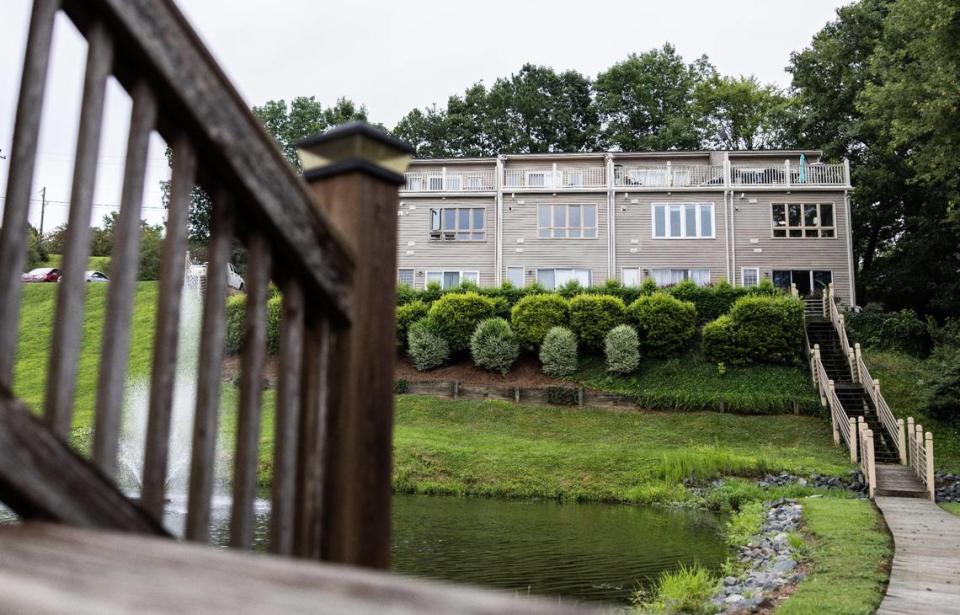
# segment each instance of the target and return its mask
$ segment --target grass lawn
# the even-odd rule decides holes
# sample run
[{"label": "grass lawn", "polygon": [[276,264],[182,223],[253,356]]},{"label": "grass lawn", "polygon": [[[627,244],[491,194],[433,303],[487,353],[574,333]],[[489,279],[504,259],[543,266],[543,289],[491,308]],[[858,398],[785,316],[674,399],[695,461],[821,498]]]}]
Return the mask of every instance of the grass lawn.
[{"label": "grass lawn", "polygon": [[595,410],[518,406],[502,401],[454,401],[414,395],[398,396],[394,444],[394,485],[397,490],[406,492],[638,502],[673,502],[693,499],[682,483],[683,479],[705,480],[720,476],[753,476],[774,471],[844,475],[851,469],[841,449],[833,447],[828,423],[819,418],[782,415],[760,417],[716,413],[612,412]]},{"label": "grass lawn", "polygon": [[862,500],[826,498],[808,498],[803,500],[804,516],[811,543],[810,554],[812,569],[809,577],[800,583],[796,591],[777,611],[778,615],[800,615],[828,613],[835,615],[873,614],[884,594],[893,547],[891,539],[884,528],[880,514],[870,502]]},{"label": "grass lawn", "polygon": [[[37,411],[41,411],[48,367],[48,356],[53,329],[57,284],[25,284],[24,288],[14,381],[14,393]],[[84,318],[82,348],[78,366],[74,421],[74,440],[81,443],[88,438],[93,417],[103,325],[106,311],[108,284],[89,284]],[[140,282],[137,287],[132,325],[129,373],[135,375],[148,373],[152,357],[155,307],[158,291],[157,282]]]},{"label": "grass lawn", "polygon": [[759,365],[745,367],[721,366],[703,359],[699,354],[691,353],[677,358],[644,360],[635,375],[619,376],[608,374],[601,359],[588,360],[575,378],[581,385],[593,389],[629,395],[641,406],[666,410],[720,410],[720,402],[724,403],[726,411],[759,414],[776,414],[790,410],[794,401],[798,402],[801,410],[806,413],[821,413],[821,407],[806,368],[799,366]]},{"label": "grass lawn", "polygon": [[[88,263],[86,269],[89,270],[105,272],[109,267],[111,256],[90,256],[88,259]],[[62,259],[62,255],[58,254],[50,254],[48,260],[44,265],[49,267],[58,268],[61,266]]]},{"label": "grass lawn", "polygon": [[945,510],[950,513],[955,515],[960,516],[960,503],[943,503],[939,505]]},{"label": "grass lawn", "polygon": [[896,416],[905,420],[908,416],[912,416],[934,435],[934,459],[936,468],[941,471],[960,472],[960,429],[932,420],[924,411],[926,398],[935,367],[933,363],[904,354],[889,352],[868,351],[865,356],[871,375],[880,380],[882,393]]}]

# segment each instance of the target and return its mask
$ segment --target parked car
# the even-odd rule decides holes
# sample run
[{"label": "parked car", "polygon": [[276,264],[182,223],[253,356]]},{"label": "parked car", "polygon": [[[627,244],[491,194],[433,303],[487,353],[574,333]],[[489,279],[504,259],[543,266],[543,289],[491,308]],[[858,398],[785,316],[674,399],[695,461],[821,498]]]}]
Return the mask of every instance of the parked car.
[{"label": "parked car", "polygon": [[96,271],[85,271],[85,278],[87,282],[108,282],[109,280],[108,276],[102,272]]},{"label": "parked car", "polygon": [[[242,292],[246,290],[243,278],[237,273],[233,265],[228,263],[227,268],[227,281],[228,287]],[[199,277],[207,277],[207,263],[202,263],[190,266],[189,275]]]},{"label": "parked car", "polygon": [[34,283],[41,282],[60,282],[61,270],[54,268],[37,268],[21,275],[21,281],[26,282]]}]

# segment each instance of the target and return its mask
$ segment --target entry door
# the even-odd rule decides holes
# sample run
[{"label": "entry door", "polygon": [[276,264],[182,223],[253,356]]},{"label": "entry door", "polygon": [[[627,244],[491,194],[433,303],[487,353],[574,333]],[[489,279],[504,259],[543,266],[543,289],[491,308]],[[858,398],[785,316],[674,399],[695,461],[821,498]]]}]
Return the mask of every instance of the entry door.
[{"label": "entry door", "polygon": [[796,285],[798,293],[801,297],[806,297],[812,295],[812,280],[811,271],[807,270],[794,270],[791,272],[792,276],[792,283]]},{"label": "entry door", "polygon": [[827,285],[832,282],[832,272],[817,270],[773,270],[773,282],[777,287],[789,292],[792,284],[796,285],[798,293],[801,297],[820,296]]}]

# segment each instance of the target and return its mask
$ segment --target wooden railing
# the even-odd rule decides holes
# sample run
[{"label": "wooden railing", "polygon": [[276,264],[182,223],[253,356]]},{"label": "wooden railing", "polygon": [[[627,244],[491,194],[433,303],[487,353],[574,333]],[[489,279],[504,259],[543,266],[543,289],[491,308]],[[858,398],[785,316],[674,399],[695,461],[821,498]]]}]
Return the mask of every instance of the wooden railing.
[{"label": "wooden railing", "polygon": [[821,360],[819,344],[815,344],[809,351],[811,370],[814,375],[814,382],[819,392],[822,405],[829,408],[831,419],[832,431],[835,444],[839,445],[841,441],[849,448],[851,464],[858,460],[858,445],[855,420],[847,415],[836,392],[834,381],[830,379]]},{"label": "wooden railing", "polygon": [[921,424],[914,424],[914,417],[908,417],[906,427],[908,452],[911,467],[926,489],[931,500],[935,502],[935,474],[934,465],[933,434],[929,431],[925,431]]},{"label": "wooden railing", "polygon": [[[313,179],[313,192],[288,164],[171,0],[34,0],[18,104],[0,246],[0,499],[24,518],[39,518],[83,526],[161,534],[164,509],[189,205],[195,184],[212,197],[213,208],[207,286],[203,305],[185,538],[208,541],[224,350],[227,264],[235,239],[248,249],[247,296],[233,472],[230,545],[250,549],[260,452],[268,283],[275,282],[283,297],[274,439],[269,548],[273,552],[383,567],[388,563],[393,320],[397,190],[403,175],[366,170],[372,165],[340,164],[343,180],[330,173]],[[55,17],[61,9],[85,37],[88,49],[62,278],[58,291],[42,423],[13,395],[26,230]],[[84,270],[89,250],[91,213],[108,77],[115,76],[133,101],[99,365],[91,461],[87,462],[66,444],[72,426],[86,291]],[[148,140],[156,130],[172,149],[172,180],[159,283],[141,497],[134,503],[117,488],[118,440],[130,342]],[[376,222],[371,245],[355,240],[362,225]],[[360,246],[370,266],[355,271],[353,255]],[[397,146],[384,137],[379,152]]]},{"label": "wooden railing", "polygon": [[874,452],[874,436],[873,432],[864,421],[863,417],[858,417],[857,429],[860,452],[860,470],[868,489],[868,497],[873,498],[875,494],[877,484],[875,455]]}]

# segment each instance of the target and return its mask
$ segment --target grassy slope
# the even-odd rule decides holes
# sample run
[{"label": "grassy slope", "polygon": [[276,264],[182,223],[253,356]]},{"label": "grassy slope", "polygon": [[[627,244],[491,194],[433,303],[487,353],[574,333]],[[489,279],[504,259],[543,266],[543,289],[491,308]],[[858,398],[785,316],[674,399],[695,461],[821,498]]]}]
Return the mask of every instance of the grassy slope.
[{"label": "grassy slope", "polygon": [[868,501],[826,498],[818,499],[809,498],[803,501],[805,521],[812,540],[811,550],[812,570],[810,576],[799,585],[797,591],[776,611],[780,615],[809,615],[825,613],[836,615],[873,614],[883,597],[888,576],[886,567],[892,555],[892,542],[883,525],[878,511]]},{"label": "grassy slope", "polygon": [[[29,284],[24,286],[14,385],[15,393],[38,411],[42,408],[48,365],[48,353],[53,329],[52,324],[58,284]],[[83,331],[82,349],[77,372],[77,390],[74,421],[74,437],[82,440],[89,430],[93,415],[103,323],[106,311],[108,284],[89,284],[87,288],[87,297]],[[129,369],[129,374],[147,374],[152,357],[152,345],[157,285],[154,281],[138,283],[134,306]]]},{"label": "grassy slope", "polygon": [[960,503],[943,503],[939,505],[945,510],[955,515],[960,516]]},{"label": "grassy slope", "polygon": [[656,412],[615,413],[592,410],[522,407],[503,402],[452,401],[412,395],[398,397],[394,447],[396,489],[415,492],[523,497],[573,498],[614,501],[671,501],[688,497],[681,484],[684,477],[704,479],[721,475],[755,475],[762,472],[784,470],[796,473],[845,474],[850,468],[840,450],[832,446],[828,425],[820,419],[785,415],[761,417],[695,412],[681,415]]},{"label": "grassy slope", "polygon": [[936,468],[943,471],[960,472],[960,429],[939,423],[929,418],[924,411],[927,392],[932,376],[932,366],[923,360],[899,353],[869,351],[865,354],[871,375],[880,380],[882,392],[897,417],[905,419],[911,415],[934,434],[934,457]]},{"label": "grassy slope", "polygon": [[[104,272],[109,268],[110,256],[90,256],[88,259],[87,270],[99,271]],[[50,254],[48,260],[44,265],[45,266],[57,268],[60,267],[62,259],[62,255],[58,254]]]},{"label": "grassy slope", "polygon": [[648,407],[662,409],[708,409],[719,410],[719,402],[724,401],[726,410],[753,414],[780,413],[790,408],[793,401],[797,401],[803,410],[809,413],[820,412],[820,406],[805,368],[773,365],[759,365],[747,367],[726,366],[723,374],[717,364],[706,361],[695,352],[678,358],[643,361],[637,373],[626,377],[607,374],[602,360],[589,360],[577,376],[577,380],[588,388],[631,395],[639,403]]}]

